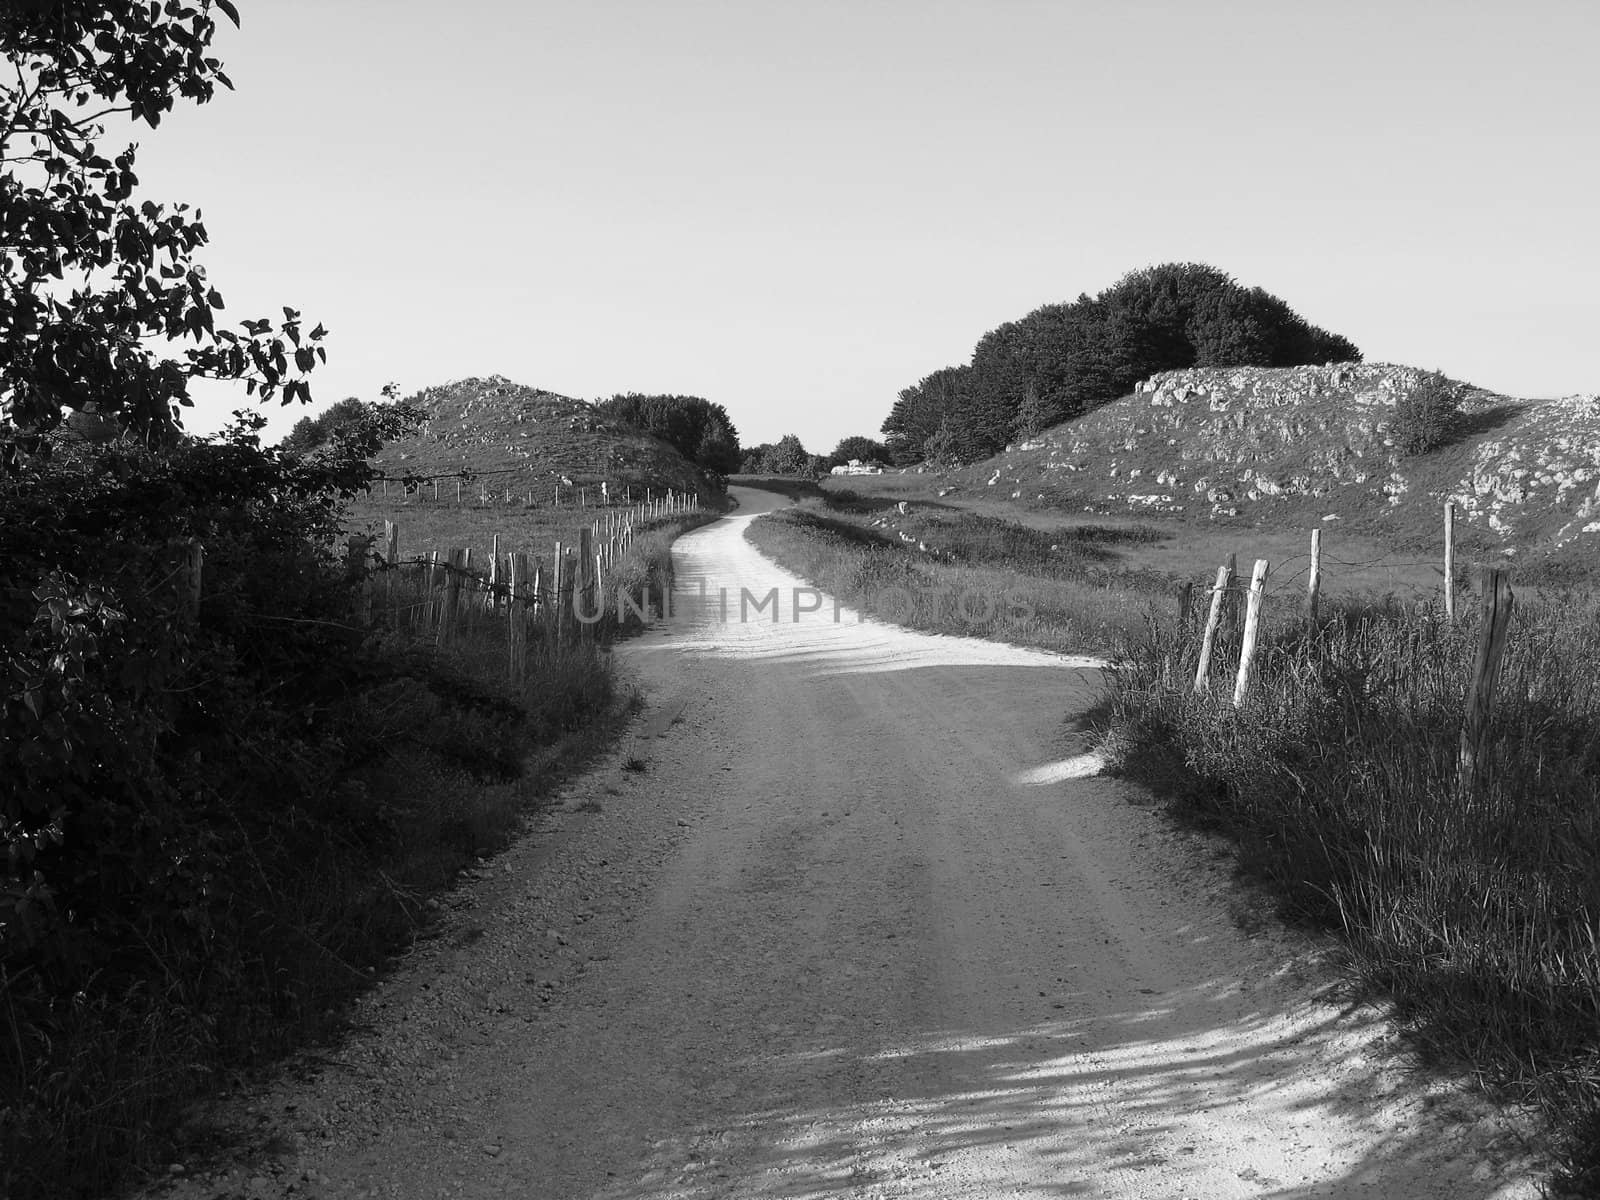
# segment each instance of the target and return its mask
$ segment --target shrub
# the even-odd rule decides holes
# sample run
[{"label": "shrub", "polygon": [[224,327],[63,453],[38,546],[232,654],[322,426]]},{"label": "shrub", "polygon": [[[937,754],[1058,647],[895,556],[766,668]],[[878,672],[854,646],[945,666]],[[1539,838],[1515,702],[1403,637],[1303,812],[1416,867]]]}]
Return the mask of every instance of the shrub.
[{"label": "shrub", "polygon": [[1460,387],[1438,371],[1425,374],[1413,388],[1397,400],[1389,428],[1395,447],[1403,456],[1412,457],[1425,454],[1447,443],[1457,428],[1461,396]]}]

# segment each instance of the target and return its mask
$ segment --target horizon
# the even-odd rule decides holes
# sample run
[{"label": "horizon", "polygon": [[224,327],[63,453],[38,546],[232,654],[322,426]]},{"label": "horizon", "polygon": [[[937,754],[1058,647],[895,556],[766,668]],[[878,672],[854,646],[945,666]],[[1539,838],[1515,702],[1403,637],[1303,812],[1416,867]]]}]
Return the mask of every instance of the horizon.
[{"label": "horizon", "polygon": [[[1442,2],[1287,12],[1256,0],[1217,13],[1173,3],[824,3],[780,10],[720,3],[593,3],[573,10],[472,0],[443,21],[414,0],[389,5],[378,22],[349,5],[241,4],[242,30],[223,22],[213,48],[238,88],[139,131],[139,199],[186,201],[201,208],[212,240],[201,256],[233,322],[291,305],[328,327],[328,362],[311,375],[315,406],[265,407],[272,439],[338,400],[493,375],[587,401],[628,392],[695,394],[725,407],[747,446],[795,433],[816,454],[857,433],[875,438],[899,391],[939,368],[966,362],[982,334],[1041,306],[1099,292],[1130,271],[1169,261],[1205,262],[1281,298],[1310,323],[1352,339],[1368,361],[1423,366],[1509,396],[1546,397],[1600,391],[1600,301],[1589,282],[1600,262],[1589,202],[1600,182],[1593,124],[1600,88],[1586,62],[1600,13],[1558,0],[1470,17]],[[205,434],[251,403],[240,388],[202,385],[185,424]]]}]

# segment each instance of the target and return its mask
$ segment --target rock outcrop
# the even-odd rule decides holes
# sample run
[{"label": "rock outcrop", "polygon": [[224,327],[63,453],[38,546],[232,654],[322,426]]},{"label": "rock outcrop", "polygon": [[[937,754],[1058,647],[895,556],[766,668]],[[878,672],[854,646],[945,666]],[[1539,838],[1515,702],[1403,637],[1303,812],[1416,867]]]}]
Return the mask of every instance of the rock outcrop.
[{"label": "rock outcrop", "polygon": [[1558,547],[1587,536],[1600,548],[1600,398],[1591,395],[1549,400],[1519,399],[1456,383],[1461,419],[1451,442],[1427,454],[1407,457],[1398,450],[1391,429],[1396,406],[1428,373],[1402,365],[1349,363],[1289,368],[1195,368],[1160,373],[1140,383],[1131,395],[1014,447],[968,472],[972,484],[1003,488],[1006,495],[1027,499],[1047,486],[1109,511],[1170,511],[1217,516],[1270,515],[1271,506],[1302,497],[1314,497],[1331,514],[1456,501],[1461,519],[1508,545]]}]

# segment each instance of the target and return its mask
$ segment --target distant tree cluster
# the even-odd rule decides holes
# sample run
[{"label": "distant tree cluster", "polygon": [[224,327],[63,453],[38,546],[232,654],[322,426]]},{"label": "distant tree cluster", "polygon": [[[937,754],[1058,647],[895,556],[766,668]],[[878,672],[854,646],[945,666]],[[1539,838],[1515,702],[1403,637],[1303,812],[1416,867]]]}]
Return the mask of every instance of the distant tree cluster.
[{"label": "distant tree cluster", "polygon": [[675,447],[685,458],[706,470],[721,476],[740,471],[741,455],[738,433],[722,405],[694,396],[627,393],[594,404],[596,411],[609,418],[630,425],[655,436]]},{"label": "distant tree cluster", "polygon": [[1183,262],[1134,271],[1094,298],[1085,293],[1072,303],[1048,305],[984,334],[968,364],[939,369],[902,391],[882,427],[890,456],[897,466],[927,458],[969,462],[1000,451],[1012,437],[1026,437],[1128,393],[1135,383],[1157,372],[1188,367],[1287,366],[1361,360],[1360,350],[1347,339],[1309,324],[1280,299],[1261,289],[1243,287],[1218,268]]},{"label": "distant tree cluster", "polygon": [[319,416],[300,418],[281,442],[282,449],[291,453],[302,455],[331,442],[337,434],[350,434],[365,427],[372,419],[374,406],[353,396],[337,402]]},{"label": "distant tree cluster", "polygon": [[777,443],[765,443],[743,450],[740,469],[745,474],[806,477],[824,474],[828,469],[828,462],[823,457],[809,453],[795,434],[783,436]]},{"label": "distant tree cluster", "polygon": [[856,435],[841,439],[831,454],[825,459],[825,465],[828,469],[855,461],[888,465],[891,461],[887,447],[883,443],[867,437]]}]

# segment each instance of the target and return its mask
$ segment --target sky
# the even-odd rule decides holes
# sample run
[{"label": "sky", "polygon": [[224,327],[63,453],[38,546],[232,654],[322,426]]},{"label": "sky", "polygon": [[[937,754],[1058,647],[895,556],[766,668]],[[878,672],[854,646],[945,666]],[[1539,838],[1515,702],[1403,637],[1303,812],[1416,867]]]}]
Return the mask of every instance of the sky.
[{"label": "sky", "polygon": [[[328,363],[313,374],[314,407],[271,408],[270,436],[339,399],[493,374],[586,400],[628,391],[696,394],[725,406],[747,446],[792,433],[823,454],[845,435],[876,435],[899,391],[935,369],[967,361],[982,334],[1041,305],[1100,291],[1131,270],[1167,261],[1206,262],[1281,297],[1310,322],[1352,338],[1370,361],[1422,365],[1503,393],[1538,397],[1600,391],[1600,77],[1593,67],[1600,9],[1589,0],[1343,2],[1016,0],[452,0],[237,0],[243,28],[224,24],[214,47],[237,88],[139,135],[140,198],[190,201],[202,209],[211,240],[202,257],[232,319],[279,314],[286,303],[328,327]],[[188,427],[207,433],[248,402],[240,388],[205,387]]]}]

